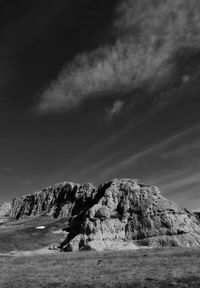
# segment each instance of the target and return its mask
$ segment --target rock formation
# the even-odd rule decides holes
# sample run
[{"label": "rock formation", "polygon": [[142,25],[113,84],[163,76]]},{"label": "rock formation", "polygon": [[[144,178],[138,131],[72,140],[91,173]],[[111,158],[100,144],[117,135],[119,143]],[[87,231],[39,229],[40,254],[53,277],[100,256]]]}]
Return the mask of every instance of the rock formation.
[{"label": "rock formation", "polygon": [[198,212],[194,212],[194,214],[197,219],[200,225],[200,211],[196,211]]},{"label": "rock formation", "polygon": [[91,196],[94,191],[96,191],[93,185],[89,183],[90,184],[79,185],[81,184],[75,184],[71,182],[65,182],[58,184],[45,188],[41,191],[28,195],[18,198],[13,199],[12,203],[12,207],[10,211],[10,218],[17,219],[28,217],[39,216],[51,216],[55,218],[62,217],[67,217],[75,215],[79,213],[84,207],[88,200]]},{"label": "rock formation", "polygon": [[11,203],[7,202],[1,205],[0,206],[0,224],[4,223],[9,217],[9,215],[11,207]]},{"label": "rock formation", "polygon": [[100,186],[97,192],[94,196],[76,217],[73,218],[68,229],[69,233],[65,241],[61,243],[60,248],[66,251],[71,251],[83,249],[93,249],[97,250],[110,249],[115,249],[115,247],[121,247],[120,250],[129,245],[159,247],[168,246],[175,246],[194,247],[200,245],[200,227],[197,220],[194,215],[185,209],[181,209],[173,202],[164,198],[156,186],[146,185],[137,180],[123,179],[117,179]]},{"label": "rock formation", "polygon": [[200,226],[197,219],[193,213],[179,207],[173,202],[164,198],[156,186],[146,185],[138,180],[130,179],[116,179],[99,186],[98,190],[91,184],[87,184],[83,185],[66,182],[46,188],[39,192],[13,200],[10,214],[10,218],[20,219],[19,218],[36,216],[69,217],[70,221],[66,230],[68,232],[67,237],[64,242],[60,244],[61,250],[68,251],[75,251],[85,249],[93,249],[97,250],[112,249],[135,249],[141,246],[161,247],[166,246],[174,246],[195,247],[200,245]]},{"label": "rock formation", "polygon": [[0,218],[7,217],[9,216],[10,211],[11,207],[11,203],[7,202],[3,203],[5,204],[0,205]]}]

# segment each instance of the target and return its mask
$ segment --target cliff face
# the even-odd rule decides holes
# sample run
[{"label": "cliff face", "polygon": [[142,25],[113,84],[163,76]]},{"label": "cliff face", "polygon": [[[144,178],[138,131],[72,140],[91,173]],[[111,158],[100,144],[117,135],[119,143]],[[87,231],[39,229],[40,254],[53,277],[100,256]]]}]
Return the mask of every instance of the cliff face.
[{"label": "cliff face", "polygon": [[65,182],[60,184],[54,185],[46,188],[41,191],[19,198],[15,198],[12,202],[12,207],[10,211],[9,217],[11,218],[18,219],[26,217],[41,216],[51,216],[55,218],[60,217],[66,217],[78,214],[84,206],[95,190],[94,186],[91,184],[86,184],[82,185],[69,182]]},{"label": "cliff face", "polygon": [[68,235],[64,242],[60,244],[60,248],[65,251],[70,251],[86,249],[104,250],[105,249],[124,249],[124,247],[130,249],[142,246],[160,247],[167,246],[175,246],[194,247],[200,245],[200,226],[198,221],[194,214],[177,206],[174,202],[168,200],[161,195],[159,190],[156,186],[146,185],[137,180],[131,179],[116,179],[99,186],[98,190],[91,184],[85,184],[83,185],[66,182],[46,188],[39,192],[13,200],[12,207],[10,211],[10,218],[18,219],[25,217],[41,216],[62,217],[72,217],[67,229]]},{"label": "cliff face", "polygon": [[11,203],[7,202],[2,205],[0,205],[0,225],[4,223],[9,218],[9,214],[11,209]]},{"label": "cliff face", "polygon": [[192,213],[180,208],[174,203],[164,198],[157,187],[143,184],[136,180],[122,179],[117,179],[100,186],[95,196],[81,212],[78,216],[74,217],[71,222],[68,231],[69,233],[66,240],[59,246],[66,251],[85,249],[91,249],[100,250],[108,248],[121,247],[120,249],[129,244],[139,246],[151,246],[155,247],[172,246],[177,246],[194,247],[200,245],[200,227],[197,220]]},{"label": "cliff face", "polygon": [[200,225],[200,212],[198,211],[199,212],[194,212],[194,214],[197,219]]}]

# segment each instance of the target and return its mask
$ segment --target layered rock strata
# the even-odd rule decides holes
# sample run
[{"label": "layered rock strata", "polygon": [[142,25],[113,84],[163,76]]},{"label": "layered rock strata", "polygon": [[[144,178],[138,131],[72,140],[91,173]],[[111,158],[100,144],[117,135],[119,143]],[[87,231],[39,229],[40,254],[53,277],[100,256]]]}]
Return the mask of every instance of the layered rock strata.
[{"label": "layered rock strata", "polygon": [[200,212],[198,211],[199,212],[194,212],[194,214],[197,219],[200,225]]},{"label": "layered rock strata", "polygon": [[7,202],[1,205],[0,206],[0,225],[5,222],[9,219],[9,216],[11,208],[11,203]]},{"label": "layered rock strata", "polygon": [[200,226],[197,218],[194,214],[185,209],[179,207],[173,202],[163,197],[160,193],[158,187],[151,185],[147,185],[135,179],[115,179],[102,185],[97,189],[91,184],[87,184],[81,185],[70,182],[66,182],[46,188],[39,192],[19,198],[13,200],[10,212],[10,218],[18,219],[26,217],[41,216],[48,216],[56,218],[61,217],[68,217],[71,219],[66,229],[68,233],[67,238],[60,244],[60,248],[65,251],[76,251],[84,249],[104,250],[105,249],[138,249],[138,247],[165,247],[172,246],[195,247],[200,245]]},{"label": "layered rock strata", "polygon": [[95,187],[91,183],[82,185],[69,182],[64,182],[59,184],[58,184],[45,188],[41,191],[28,195],[18,198],[13,199],[11,208],[9,216],[14,219],[18,219],[27,217],[40,216],[48,216],[56,218],[61,217],[69,217],[77,214],[83,209],[91,195],[96,191]]},{"label": "layered rock strata", "polygon": [[61,243],[60,248],[66,251],[70,251],[86,249],[104,250],[105,249],[114,249],[114,247],[119,247],[124,248],[124,246],[135,245],[135,247],[142,246],[161,247],[166,246],[172,246],[195,247],[200,245],[200,227],[197,220],[194,215],[185,209],[180,208],[173,202],[164,198],[156,186],[146,185],[137,180],[127,179],[117,179],[100,186],[94,197],[88,203],[77,216],[73,218],[67,230],[69,233],[65,241]]}]

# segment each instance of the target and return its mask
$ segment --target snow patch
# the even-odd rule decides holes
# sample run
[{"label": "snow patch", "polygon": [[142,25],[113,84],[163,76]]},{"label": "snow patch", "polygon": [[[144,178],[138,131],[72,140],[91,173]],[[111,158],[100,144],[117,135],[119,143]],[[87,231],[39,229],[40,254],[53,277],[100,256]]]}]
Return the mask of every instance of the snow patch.
[{"label": "snow patch", "polygon": [[46,228],[46,226],[39,226],[34,229],[41,230],[42,230]]}]

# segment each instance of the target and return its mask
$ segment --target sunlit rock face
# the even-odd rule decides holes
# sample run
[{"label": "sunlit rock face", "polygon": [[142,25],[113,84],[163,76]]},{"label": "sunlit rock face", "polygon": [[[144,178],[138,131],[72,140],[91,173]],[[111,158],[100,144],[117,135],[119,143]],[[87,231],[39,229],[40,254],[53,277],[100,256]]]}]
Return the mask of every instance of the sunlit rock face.
[{"label": "sunlit rock face", "polygon": [[197,218],[193,213],[179,207],[173,202],[163,197],[160,193],[158,187],[151,185],[147,185],[136,179],[115,179],[102,185],[97,189],[91,184],[87,184],[81,185],[70,182],[66,182],[46,188],[39,192],[19,198],[13,200],[10,212],[10,218],[18,219],[26,217],[42,216],[58,218],[59,217],[69,217],[70,221],[66,230],[68,232],[67,237],[64,242],[60,244],[60,248],[65,251],[91,250],[120,249],[138,249],[138,247],[165,247],[172,246],[195,247],[200,245],[200,226]]},{"label": "sunlit rock face", "polygon": [[192,213],[180,208],[173,202],[164,198],[156,186],[146,185],[137,180],[127,179],[116,179],[112,181],[100,186],[96,194],[87,206],[79,215],[73,218],[68,229],[69,233],[67,239],[60,245],[64,250],[69,251],[84,249],[88,250],[92,249],[96,250],[113,249],[116,247],[123,249],[125,245],[132,244],[139,246],[150,246],[154,247],[173,246],[195,247],[200,245],[200,228],[197,220]]},{"label": "sunlit rock face", "polygon": [[87,202],[88,198],[90,198],[92,193],[95,191],[95,187],[91,183],[82,185],[69,182],[64,182],[46,188],[41,191],[19,198],[15,198],[12,202],[12,207],[10,213],[10,218],[18,219],[27,217],[40,216],[50,216],[55,218],[62,217],[69,217],[78,214]]},{"label": "sunlit rock face", "polygon": [[7,222],[5,221],[9,218],[9,214],[11,209],[11,203],[7,202],[1,205],[0,206],[0,225],[5,222]]}]

